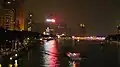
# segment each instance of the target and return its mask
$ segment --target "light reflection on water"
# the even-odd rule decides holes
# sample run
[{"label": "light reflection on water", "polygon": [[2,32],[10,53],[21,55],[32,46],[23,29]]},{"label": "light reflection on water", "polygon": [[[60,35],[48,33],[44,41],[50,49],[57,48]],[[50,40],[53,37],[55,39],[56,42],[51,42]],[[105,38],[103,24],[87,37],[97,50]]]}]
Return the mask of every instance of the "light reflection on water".
[{"label": "light reflection on water", "polygon": [[48,54],[43,54],[44,58],[43,56],[44,60],[44,65],[42,66],[47,67],[59,67],[58,58],[58,54],[57,56],[58,53],[56,45],[56,41],[54,40],[50,40],[52,41],[45,41],[44,46],[44,51]]},{"label": "light reflection on water", "polygon": [[[45,41],[44,44],[44,51],[48,54],[43,54],[44,64],[43,66],[46,67],[60,67],[60,66],[59,63],[60,65],[58,58],[59,54],[58,56],[59,53],[57,47],[58,44],[57,44],[55,40],[50,40],[52,41]],[[77,62],[71,61],[70,62],[68,61],[69,62],[69,66],[67,67],[77,67]],[[63,59],[62,61],[64,61]]]},{"label": "light reflection on water", "polygon": [[[49,40],[51,41],[44,41],[44,45],[41,45],[40,48],[40,55],[37,54],[39,53],[38,49],[35,48],[35,52],[33,49],[33,53],[34,52],[32,56],[31,55],[32,60],[28,61],[30,62],[34,63],[32,64],[34,65],[38,64],[39,65],[35,67],[38,67],[40,64],[40,67],[79,67],[81,66],[77,66],[76,62],[74,63],[75,62],[68,63],[69,61],[69,59],[65,59],[68,57],[63,56],[64,54],[64,52],[62,53],[62,57],[60,54],[59,56],[60,52],[58,48],[58,44],[61,51],[63,51],[66,49],[71,49],[69,48],[64,48],[60,46],[62,45],[60,42],[60,45],[57,41],[53,40]],[[40,59],[40,63],[37,63],[35,64],[34,61],[39,61]],[[33,59],[35,58],[36,58],[38,59]],[[28,67],[30,67],[29,65]],[[39,56],[36,56],[37,55]],[[14,64],[13,65],[14,67]]]}]

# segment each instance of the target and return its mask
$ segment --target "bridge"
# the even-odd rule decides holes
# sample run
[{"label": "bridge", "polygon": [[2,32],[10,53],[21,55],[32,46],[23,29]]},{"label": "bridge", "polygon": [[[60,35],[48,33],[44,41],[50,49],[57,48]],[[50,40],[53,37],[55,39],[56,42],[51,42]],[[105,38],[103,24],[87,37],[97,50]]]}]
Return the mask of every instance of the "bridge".
[{"label": "bridge", "polygon": [[80,40],[99,40],[97,41],[101,40],[99,41],[105,40],[105,37],[103,36],[99,37],[95,36],[59,36],[58,34],[57,38],[60,39],[66,39],[67,41],[67,39]]}]

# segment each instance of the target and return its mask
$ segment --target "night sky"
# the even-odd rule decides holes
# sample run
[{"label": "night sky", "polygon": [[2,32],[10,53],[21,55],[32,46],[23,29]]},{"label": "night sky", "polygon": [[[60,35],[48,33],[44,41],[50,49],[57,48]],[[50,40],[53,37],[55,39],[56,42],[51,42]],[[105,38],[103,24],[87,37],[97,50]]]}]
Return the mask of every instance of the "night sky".
[{"label": "night sky", "polygon": [[48,14],[55,13],[55,14],[57,18],[57,22],[62,24],[63,23],[69,24],[72,28],[74,24],[74,28],[75,27],[79,24],[82,23],[86,24],[87,31],[89,35],[105,35],[115,33],[115,31],[116,25],[120,23],[120,7],[119,0],[24,0],[26,1],[24,7],[25,5],[25,14],[27,15],[28,12],[33,12],[35,21],[41,23],[43,23],[45,18]]}]

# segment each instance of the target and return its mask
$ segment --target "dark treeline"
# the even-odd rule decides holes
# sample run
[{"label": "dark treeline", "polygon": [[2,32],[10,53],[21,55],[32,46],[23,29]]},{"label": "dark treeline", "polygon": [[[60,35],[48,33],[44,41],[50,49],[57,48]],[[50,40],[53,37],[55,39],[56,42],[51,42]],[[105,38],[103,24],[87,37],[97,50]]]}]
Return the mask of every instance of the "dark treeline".
[{"label": "dark treeline", "polygon": [[14,31],[16,30],[12,31],[1,28],[0,29],[0,40],[4,40],[8,39],[9,40],[13,40],[17,38],[19,39],[23,39],[27,37],[38,37],[40,33],[35,32],[23,31]]}]

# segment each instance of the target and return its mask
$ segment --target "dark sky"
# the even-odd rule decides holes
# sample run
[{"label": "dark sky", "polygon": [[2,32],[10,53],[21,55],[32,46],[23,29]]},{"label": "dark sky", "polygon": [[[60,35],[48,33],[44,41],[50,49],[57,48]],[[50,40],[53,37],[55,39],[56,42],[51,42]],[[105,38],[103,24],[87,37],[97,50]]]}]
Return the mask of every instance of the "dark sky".
[{"label": "dark sky", "polygon": [[40,23],[44,22],[45,15],[46,16],[48,15],[46,14],[54,13],[52,12],[56,13],[57,18],[57,22],[60,23],[66,23],[72,26],[71,27],[75,26],[74,27],[78,24],[82,23],[86,24],[87,30],[90,36],[91,35],[105,35],[113,33],[115,33],[115,31],[116,25],[120,23],[120,7],[119,0],[26,0],[25,5],[25,10],[26,14],[29,12],[33,12],[34,14],[34,15],[36,22],[40,22]]}]

